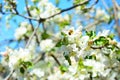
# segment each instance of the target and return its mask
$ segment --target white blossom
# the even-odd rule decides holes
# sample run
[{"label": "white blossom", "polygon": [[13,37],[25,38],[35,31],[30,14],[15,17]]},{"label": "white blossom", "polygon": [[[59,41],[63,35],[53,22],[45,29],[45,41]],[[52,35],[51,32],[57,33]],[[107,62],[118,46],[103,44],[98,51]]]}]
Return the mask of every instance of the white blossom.
[{"label": "white blossom", "polygon": [[10,68],[14,68],[13,69],[18,67],[19,65],[19,60],[26,61],[27,61],[31,60],[32,56],[32,55],[29,51],[28,49],[24,49],[20,48],[19,50],[16,50],[9,52],[9,63],[8,63]]},{"label": "white blossom", "polygon": [[96,18],[98,18],[107,22],[109,21],[110,17],[105,11],[106,10],[100,9],[102,8],[97,8],[96,11]]},{"label": "white blossom", "polygon": [[99,31],[97,35],[100,36],[105,36],[105,38],[108,34],[109,36],[109,30],[104,30],[100,32]]},{"label": "white blossom", "polygon": [[35,75],[34,74],[40,78],[44,76],[44,72],[40,69],[38,68],[33,69],[30,73],[31,75]]},{"label": "white blossom", "polygon": [[50,39],[45,39],[47,40],[42,40],[40,44],[40,47],[41,51],[49,51],[55,46],[55,42],[54,44],[53,41]]},{"label": "white blossom", "polygon": [[88,44],[89,36],[83,36],[79,41],[79,46],[83,49],[87,48]]},{"label": "white blossom", "polygon": [[24,27],[20,27],[16,29],[15,34],[15,39],[19,40],[27,31],[28,30]]}]

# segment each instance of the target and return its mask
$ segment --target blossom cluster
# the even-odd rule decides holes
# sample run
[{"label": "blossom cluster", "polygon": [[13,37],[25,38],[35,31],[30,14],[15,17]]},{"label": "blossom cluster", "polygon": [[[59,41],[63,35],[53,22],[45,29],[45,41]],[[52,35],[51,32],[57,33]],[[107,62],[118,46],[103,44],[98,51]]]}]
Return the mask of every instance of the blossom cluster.
[{"label": "blossom cluster", "polygon": [[[2,64],[6,65],[10,67],[10,69],[15,69],[16,71],[13,76],[15,77],[15,76],[20,79],[19,75],[24,75],[24,78],[26,78],[26,72],[30,77],[30,75],[33,76],[29,78],[34,79],[34,77],[38,79],[44,79],[53,80],[59,79],[59,80],[63,79],[68,80],[66,79],[73,80],[89,80],[87,79],[99,80],[104,79],[109,80],[120,79],[119,74],[120,74],[119,70],[120,58],[120,45],[113,39],[112,35],[110,35],[108,30],[105,30],[102,32],[95,33],[94,31],[86,32],[86,35],[83,35],[82,31],[82,27],[81,26],[76,29],[73,28],[75,27],[68,28],[68,27],[61,31],[58,36],[61,38],[56,42],[53,40],[49,38],[49,39],[42,40],[40,44],[40,49],[42,52],[46,52],[46,58],[36,64],[35,66],[32,60],[39,54],[33,55],[35,52],[30,52],[30,48],[26,49],[23,49],[21,48],[17,50],[7,49],[6,52],[1,52],[2,57],[3,56],[2,60]],[[60,65],[58,66],[54,65],[57,63],[50,57],[51,53],[55,53],[53,54],[60,57],[58,57],[60,60]],[[18,72],[22,74],[17,74]]]},{"label": "blossom cluster", "polygon": [[[120,80],[120,43],[115,40],[114,35],[115,34],[111,34],[109,30],[96,31],[96,30],[90,27],[91,30],[84,29],[87,28],[82,25],[87,24],[92,21],[93,15],[95,19],[93,20],[97,21],[98,19],[98,24],[102,22],[102,20],[105,24],[110,22],[111,18],[107,12],[101,8],[93,7],[90,9],[88,13],[83,11],[86,9],[85,5],[75,8],[73,14],[61,14],[59,13],[63,11],[62,10],[57,7],[54,5],[48,0],[31,0],[31,5],[27,5],[27,7],[25,7],[25,14],[28,13],[29,17],[27,17],[19,13],[16,13],[17,9],[16,4],[17,6],[17,4],[16,0],[5,0],[6,3],[4,7],[6,11],[10,12],[23,17],[29,20],[29,22],[25,21],[20,22],[19,27],[16,28],[14,35],[15,40],[19,42],[23,41],[23,43],[28,43],[28,45],[24,47],[16,48],[18,49],[13,49],[9,47],[6,48],[6,51],[0,52],[0,56],[2,56],[0,59],[0,80],[7,79],[5,78],[9,77],[9,80],[43,80]],[[82,16],[82,19],[86,19],[85,17],[89,18],[88,23],[87,20],[82,24],[81,18],[77,19],[80,17],[77,16]],[[77,3],[83,1],[81,0],[76,0],[73,5],[77,4]],[[39,23],[41,23],[37,28],[36,24],[32,19]],[[120,10],[118,13],[118,17],[120,17]],[[10,77],[5,75],[9,73],[10,73]],[[8,6],[11,4],[10,1],[13,2],[11,6]],[[91,25],[97,27],[96,23],[95,21],[95,25]],[[39,19],[42,20],[42,19],[45,21],[38,21]],[[56,32],[55,29],[59,29]],[[68,10],[64,9],[63,10],[67,11]],[[70,9],[72,8],[67,8]]]}]

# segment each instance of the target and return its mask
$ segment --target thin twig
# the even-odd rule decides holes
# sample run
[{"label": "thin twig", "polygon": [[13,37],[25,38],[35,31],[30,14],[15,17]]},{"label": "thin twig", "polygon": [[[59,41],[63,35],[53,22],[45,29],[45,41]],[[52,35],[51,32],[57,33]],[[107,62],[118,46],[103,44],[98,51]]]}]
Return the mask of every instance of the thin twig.
[{"label": "thin twig", "polygon": [[[85,1],[79,4],[73,6],[69,8],[61,10],[61,11],[47,18],[42,19],[42,18],[39,19],[39,23],[43,22],[47,19],[53,18],[53,17],[62,13],[66,11],[68,11],[77,7],[81,5],[85,4],[89,2],[89,0],[85,0]],[[29,39],[26,45],[27,48],[29,44],[30,44],[31,40],[36,33],[36,32],[38,28],[38,26],[34,31],[30,38]],[[26,3],[27,3],[27,2],[26,1]],[[27,7],[27,6],[26,5],[26,7]],[[29,12],[29,11],[28,10],[28,12]],[[30,13],[29,14],[30,16]]]},{"label": "thin twig", "polygon": [[[12,11],[12,13],[0,12],[3,14],[14,14],[22,17],[26,19],[30,19],[35,21],[39,21],[40,23],[45,21],[47,19],[53,18],[53,17],[62,13],[73,9],[77,7],[85,4],[89,2],[89,0],[85,0],[85,1],[80,3],[68,8],[64,9],[63,9],[59,12],[52,15],[46,18],[41,19],[43,18],[37,19],[35,19],[31,17],[24,16],[20,14],[13,13]],[[97,3],[97,0],[96,1]]]},{"label": "thin twig", "polygon": [[40,54],[42,55],[38,55],[34,60],[33,58],[33,63],[36,64],[41,60],[44,60],[45,56],[45,52],[41,53]]},{"label": "thin twig", "polygon": [[109,7],[108,6],[105,2],[105,0],[101,0],[106,10],[109,11]]},{"label": "thin twig", "polygon": [[13,76],[12,75],[15,71],[16,70],[12,70],[9,74],[4,80],[11,80],[9,79]]},{"label": "thin twig", "polygon": [[[28,3],[27,0],[25,0],[25,4],[27,12],[29,17],[33,17],[32,16],[28,7]],[[32,27],[33,32],[34,30],[34,26],[31,19],[28,19]],[[38,38],[37,33],[35,33],[37,43],[41,43],[40,42]]]},{"label": "thin twig", "polygon": [[25,16],[21,14],[17,14],[13,12],[2,12],[4,11],[0,12],[4,15],[5,14],[6,15],[11,14],[16,15],[22,17],[26,19],[30,19],[35,21],[39,21],[39,20],[31,17]]},{"label": "thin twig", "polygon": [[[32,17],[29,10],[28,5],[28,4],[27,0],[25,0],[25,4],[27,12],[29,17]],[[28,19],[32,27],[32,30],[34,30],[34,27],[32,23],[31,19]]]},{"label": "thin twig", "polygon": [[85,4],[89,2],[89,0],[85,0],[85,1],[73,6],[62,10],[59,12],[55,14],[53,14],[53,15],[46,18],[44,19],[49,19],[54,17],[55,16],[67,11],[71,10],[77,7]]},{"label": "thin twig", "polygon": [[44,33],[46,31],[46,27],[43,21],[42,25]]},{"label": "thin twig", "polygon": [[[91,27],[94,27],[94,25],[98,24],[98,23],[103,22],[104,20],[98,20],[96,19],[95,22],[87,25],[84,29],[84,30],[87,30],[90,29]],[[96,26],[95,27],[96,27]]]},{"label": "thin twig", "polygon": [[112,0],[114,13],[115,22],[117,27],[118,34],[120,37],[120,29],[119,20],[117,15],[117,11],[116,4],[115,0]]},{"label": "thin twig", "polygon": [[27,43],[25,47],[26,49],[28,47],[32,39],[36,33],[39,27],[40,23],[38,23],[38,25],[34,30],[32,34],[29,38]]},{"label": "thin twig", "polygon": [[59,61],[54,54],[50,54],[51,58],[52,56],[53,58],[60,67],[61,65]]}]

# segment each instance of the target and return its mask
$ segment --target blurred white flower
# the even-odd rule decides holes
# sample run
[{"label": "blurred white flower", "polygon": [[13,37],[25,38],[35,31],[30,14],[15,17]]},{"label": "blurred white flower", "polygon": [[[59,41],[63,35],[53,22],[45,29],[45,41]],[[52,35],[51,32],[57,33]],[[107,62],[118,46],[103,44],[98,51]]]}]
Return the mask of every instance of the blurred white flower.
[{"label": "blurred white flower", "polygon": [[80,49],[84,49],[88,46],[89,36],[82,36],[80,40],[79,41],[79,46],[82,48]]},{"label": "blurred white flower", "polygon": [[35,9],[32,10],[30,10],[30,14],[31,13],[33,17],[38,18],[40,17],[38,17],[40,13]]},{"label": "blurred white flower", "polygon": [[29,24],[27,23],[29,22],[23,21],[25,22],[21,22],[20,26],[15,30],[15,34],[14,35],[16,40],[23,39],[25,34],[29,31],[33,30],[32,29],[31,25]]},{"label": "blurred white flower", "polygon": [[96,10],[96,18],[103,20],[107,22],[109,21],[110,17],[105,11],[104,9],[98,8]]},{"label": "blurred white flower", "polygon": [[97,36],[104,36],[105,37],[109,35],[109,30],[103,30],[102,32],[98,32]]},{"label": "blurred white flower", "polygon": [[72,49],[72,51],[77,52],[78,50],[77,45],[75,44],[71,44],[73,45],[70,45]]},{"label": "blurred white flower", "polygon": [[10,68],[12,68],[13,69],[18,67],[19,65],[19,60],[26,61],[27,61],[31,60],[32,56],[32,52],[31,54],[30,51],[28,49],[24,49],[20,48],[19,50],[14,50],[10,52],[9,53],[9,63],[8,63]]},{"label": "blurred white flower", "polygon": [[70,43],[78,43],[79,40],[81,35],[82,35],[81,29],[82,31],[82,26],[79,26],[78,29],[75,30],[74,27],[70,27],[70,29],[67,25],[64,30],[61,32],[65,32],[63,33],[67,34],[68,40]]},{"label": "blurred white flower", "polygon": [[57,9],[52,3],[47,0],[41,0],[38,4],[39,9],[40,7],[40,17],[42,18],[46,18],[54,14],[58,11],[58,7]]},{"label": "blurred white flower", "polygon": [[117,45],[120,49],[120,42],[118,42]]},{"label": "blurred white flower", "polygon": [[120,11],[118,11],[118,17],[120,20]]},{"label": "blurred white flower", "polygon": [[19,40],[27,31],[26,27],[20,27],[16,29],[15,34],[15,39]]},{"label": "blurred white flower", "polygon": [[41,51],[50,51],[55,45],[55,43],[53,43],[52,39],[45,39],[47,40],[42,40],[40,44],[40,47]]},{"label": "blurred white flower", "polygon": [[38,68],[33,69],[30,73],[31,75],[35,75],[34,74],[40,78],[44,76],[45,73],[40,69]]},{"label": "blurred white flower", "polygon": [[101,73],[103,70],[104,72],[104,69],[105,65],[101,63],[94,60],[91,60],[87,59],[82,63],[86,66],[88,66],[92,67],[93,77],[96,77],[98,72]]},{"label": "blurred white flower", "polygon": [[77,66],[69,66],[68,70],[69,68],[69,73],[70,71],[73,76],[77,71]]}]

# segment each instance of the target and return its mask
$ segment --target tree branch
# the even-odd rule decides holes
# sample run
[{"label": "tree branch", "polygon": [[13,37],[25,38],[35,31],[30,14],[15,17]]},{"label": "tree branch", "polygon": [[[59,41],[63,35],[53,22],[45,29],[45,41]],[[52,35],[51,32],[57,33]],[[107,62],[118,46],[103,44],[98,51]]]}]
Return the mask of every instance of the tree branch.
[{"label": "tree branch", "polygon": [[9,74],[4,80],[11,80],[9,79],[13,76],[12,75],[15,71],[16,70],[11,70],[11,72]]},{"label": "tree branch", "polygon": [[8,15],[11,14],[16,15],[22,17],[26,19],[32,19],[30,20],[39,21],[36,19],[31,17],[25,16],[21,14],[17,14],[13,12],[2,12],[4,11],[0,12],[4,15]]},{"label": "tree branch", "polygon": [[77,7],[85,4],[89,2],[89,0],[85,0],[85,1],[80,3],[68,8],[64,9],[57,13],[50,16],[44,19],[49,19],[54,17],[55,16],[67,11],[71,10]]},{"label": "tree branch", "polygon": [[[47,19],[49,19],[55,17],[55,16],[67,11],[71,10],[77,7],[85,4],[89,2],[89,0],[86,0],[80,3],[65,9],[61,10],[61,11],[50,16],[46,18],[35,19],[31,17],[24,16],[20,14],[13,13],[12,11],[12,13],[0,12],[3,14],[14,14],[22,17],[26,19],[30,19],[35,21],[39,21],[39,23],[43,22]],[[97,2],[99,0],[96,0],[96,4]]]},{"label": "tree branch", "polygon": [[45,52],[41,53],[40,54],[42,55],[38,55],[34,60],[33,58],[33,63],[36,64],[41,60],[44,60],[45,56]]},{"label": "tree branch", "polygon": [[61,65],[59,61],[54,54],[50,54],[51,58],[52,56],[53,58],[60,67]]},{"label": "tree branch", "polygon": [[40,23],[38,23],[38,25],[34,30],[32,34],[29,38],[27,43],[25,47],[26,49],[28,47],[32,39],[36,33],[39,27]]},{"label": "tree branch", "polygon": [[[27,0],[25,0],[25,4],[27,12],[29,17],[33,17],[32,16],[28,7],[28,3]],[[33,32],[34,30],[34,26],[31,19],[28,19],[32,27]],[[40,43],[39,39],[38,41],[38,37],[35,31],[35,35],[36,37],[37,43]]]},{"label": "tree branch", "polygon": [[120,29],[119,20],[117,14],[117,9],[115,0],[112,0],[114,13],[115,23],[116,23],[118,35],[120,36]]}]

